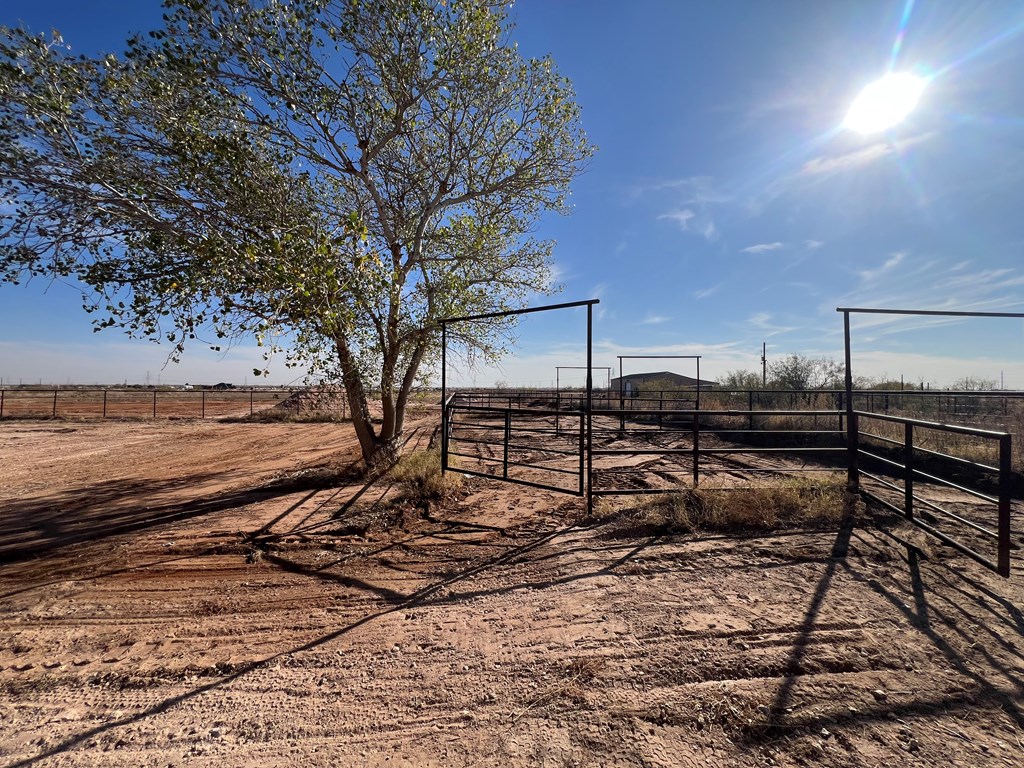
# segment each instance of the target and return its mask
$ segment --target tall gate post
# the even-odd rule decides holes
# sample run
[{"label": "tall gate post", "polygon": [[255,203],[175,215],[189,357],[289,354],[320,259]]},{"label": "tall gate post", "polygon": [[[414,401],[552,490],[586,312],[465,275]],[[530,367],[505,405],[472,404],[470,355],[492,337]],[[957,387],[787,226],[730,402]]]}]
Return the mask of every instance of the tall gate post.
[{"label": "tall gate post", "polygon": [[858,447],[858,426],[853,407],[853,393],[851,351],[850,316],[849,311],[844,311],[845,383],[845,400],[847,421],[848,491],[853,492],[859,492]]},{"label": "tall gate post", "polygon": [[[587,512],[590,517],[593,513],[593,465],[592,461],[593,435],[592,415],[593,395],[592,365],[593,357],[592,347],[593,325],[593,304],[587,303],[587,360],[586,383],[586,425],[587,439],[586,462]],[[620,361],[620,388],[621,384],[621,359]]]},{"label": "tall gate post", "polygon": [[1011,446],[1012,436],[1008,434],[1001,437],[999,441],[999,497],[998,512],[999,516],[998,527],[998,554],[997,571],[1000,576],[1009,577],[1010,573],[1011,517]]}]

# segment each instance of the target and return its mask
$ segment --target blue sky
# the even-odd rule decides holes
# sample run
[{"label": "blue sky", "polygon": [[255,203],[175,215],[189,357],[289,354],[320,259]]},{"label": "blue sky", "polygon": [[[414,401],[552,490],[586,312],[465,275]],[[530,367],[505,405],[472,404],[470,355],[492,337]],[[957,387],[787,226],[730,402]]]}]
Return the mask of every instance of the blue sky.
[{"label": "blue sky", "polygon": [[[575,85],[586,131],[601,150],[574,187],[572,216],[546,216],[536,234],[555,239],[558,271],[565,290],[552,301],[601,298],[595,321],[595,365],[617,367],[616,354],[700,354],[705,379],[736,368],[758,368],[762,341],[770,358],[791,352],[842,358],[842,322],[836,306],[1024,311],[1024,65],[1024,3],[915,2],[858,0],[694,3],[676,1],[522,0],[514,7],[515,39],[526,55],[550,54]],[[144,381],[146,374],[168,381],[241,380],[259,357],[253,348],[235,348],[223,359],[192,349],[181,365],[161,369],[167,351],[108,332],[94,335],[73,289],[36,283],[27,287],[0,286],[0,375],[6,380]],[[872,317],[854,323],[854,373],[945,385],[962,376],[1002,377],[1006,387],[1024,388],[1024,324],[1019,320],[928,321]],[[156,0],[76,2],[6,0],[0,22],[58,29],[78,52],[120,51],[129,32],[158,27],[161,10]],[[554,366],[583,364],[581,312],[554,318],[531,317],[521,328],[521,345],[500,369],[465,374],[479,383],[544,384],[554,382]],[[886,133],[863,136],[839,127],[861,87],[892,69],[931,77],[920,102],[908,119]],[[278,368],[271,381],[289,381],[297,374]],[[634,365],[692,372],[690,365]]]}]

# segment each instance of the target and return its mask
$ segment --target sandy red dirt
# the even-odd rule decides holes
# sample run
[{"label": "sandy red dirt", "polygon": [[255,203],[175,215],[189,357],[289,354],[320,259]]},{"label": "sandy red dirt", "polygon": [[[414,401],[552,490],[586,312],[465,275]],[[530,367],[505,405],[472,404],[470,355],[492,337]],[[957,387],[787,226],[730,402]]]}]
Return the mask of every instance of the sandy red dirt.
[{"label": "sandy red dirt", "polygon": [[[466,480],[464,497],[444,510],[394,509],[386,480],[366,485],[354,476],[355,444],[350,425],[186,422],[0,422],[0,609],[0,759],[6,766],[329,765],[491,766],[900,765],[1024,766],[1024,563],[1006,581],[934,544],[924,560],[898,541],[905,531],[862,525],[844,532],[788,532],[772,536],[634,537],[587,521],[575,498],[483,480]],[[434,421],[423,415],[414,424],[416,444],[430,439]]]}]

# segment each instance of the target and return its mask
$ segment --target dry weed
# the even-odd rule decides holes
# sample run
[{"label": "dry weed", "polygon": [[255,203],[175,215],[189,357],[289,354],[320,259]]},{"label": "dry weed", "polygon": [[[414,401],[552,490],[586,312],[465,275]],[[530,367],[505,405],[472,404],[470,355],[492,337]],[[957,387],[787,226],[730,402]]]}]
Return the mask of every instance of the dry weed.
[{"label": "dry weed", "polygon": [[683,490],[677,493],[643,496],[624,507],[615,507],[605,502],[597,507],[595,518],[612,522],[616,531],[660,533],[721,532],[760,532],[789,528],[834,528],[843,520],[849,505],[845,488],[838,484],[804,478],[795,478],[772,483],[754,484],[741,488],[721,488],[707,487]]},{"label": "dry weed", "polygon": [[443,500],[452,496],[461,488],[462,478],[461,474],[450,472],[445,474],[441,473],[439,449],[412,452],[402,457],[395,466],[390,469],[388,474],[390,478],[400,489],[401,499],[415,503],[429,503]]}]

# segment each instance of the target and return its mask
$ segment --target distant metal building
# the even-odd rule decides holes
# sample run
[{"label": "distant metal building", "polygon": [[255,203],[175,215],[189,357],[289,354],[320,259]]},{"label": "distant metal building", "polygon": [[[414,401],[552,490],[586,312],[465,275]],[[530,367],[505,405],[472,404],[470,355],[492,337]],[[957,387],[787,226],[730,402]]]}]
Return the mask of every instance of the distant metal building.
[{"label": "distant metal building", "polygon": [[696,389],[699,381],[699,386],[701,390],[711,389],[715,387],[715,382],[699,379],[666,371],[624,375],[611,379],[611,391],[620,392],[628,396],[632,396],[642,388],[647,390],[674,389]]}]

